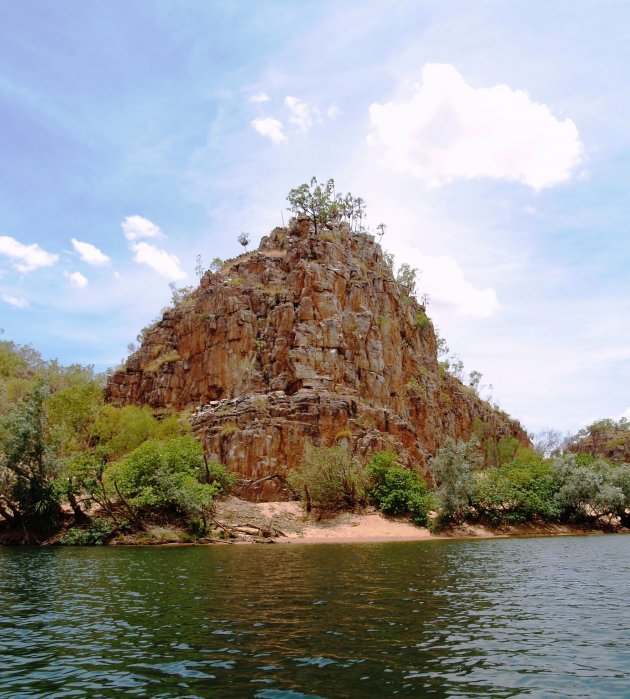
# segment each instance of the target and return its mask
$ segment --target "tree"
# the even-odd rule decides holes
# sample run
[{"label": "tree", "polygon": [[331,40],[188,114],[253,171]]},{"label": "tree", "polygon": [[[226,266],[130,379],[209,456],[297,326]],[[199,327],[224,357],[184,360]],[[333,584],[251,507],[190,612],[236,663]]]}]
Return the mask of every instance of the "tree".
[{"label": "tree", "polygon": [[246,249],[249,244],[250,240],[250,236],[248,233],[242,232],[237,238],[238,242]]},{"label": "tree", "polygon": [[623,480],[616,485],[612,467],[600,458],[587,465],[581,465],[578,457],[572,453],[553,460],[553,476],[557,486],[556,499],[563,511],[565,519],[579,519],[584,517],[597,520],[614,515],[625,507],[626,501],[623,488]]},{"label": "tree", "polygon": [[341,446],[327,447],[309,447],[300,465],[289,473],[287,479],[288,484],[304,500],[307,511],[316,508],[323,512],[327,512],[353,508],[364,501],[365,491],[365,478],[360,467],[347,449]]},{"label": "tree", "polygon": [[428,521],[428,516],[432,503],[432,499],[427,486],[415,471],[403,468],[399,463],[398,456],[392,452],[379,452],[370,459],[366,471],[369,481],[367,492],[373,503],[384,512],[395,515],[409,514],[413,522],[424,527]]},{"label": "tree", "polygon": [[39,378],[25,401],[19,405],[7,416],[0,451],[0,514],[10,522],[21,526],[25,542],[29,543],[33,539],[38,540],[52,532],[57,524],[61,514],[59,485],[57,481],[59,469],[56,457],[46,441],[46,422],[45,402],[48,392],[43,380]]},{"label": "tree", "polygon": [[195,273],[199,280],[204,276],[205,270],[202,259],[202,257],[199,253],[196,257]]},{"label": "tree", "polygon": [[105,484],[109,491],[111,499],[118,499],[123,506],[129,509],[133,517],[177,515],[189,522],[195,517],[201,517],[205,524],[205,519],[212,506],[213,499],[220,493],[227,480],[218,476],[218,463],[213,466],[214,476],[211,482],[202,482],[206,477],[202,446],[192,436],[186,435],[162,442],[155,439],[147,440],[120,461],[111,465],[105,474]]},{"label": "tree", "polygon": [[397,278],[398,285],[399,284],[408,296],[414,295],[416,290],[416,277],[417,269],[413,268],[408,263],[402,263],[398,271]]},{"label": "tree", "polygon": [[446,443],[431,460],[430,467],[436,484],[435,497],[436,503],[440,511],[440,518],[445,523],[451,522],[457,523],[463,520],[470,510],[472,495],[474,491],[474,484],[473,471],[479,460],[478,453],[478,442],[474,438],[466,443],[461,441],[457,442],[449,438]]},{"label": "tree", "polygon": [[223,261],[220,257],[215,257],[210,264],[210,270],[215,273],[219,272],[223,266]]},{"label": "tree", "polygon": [[472,390],[478,395],[480,382],[483,375],[478,370],[472,370],[469,375],[469,385]]},{"label": "tree", "polygon": [[334,195],[334,180],[330,179],[324,184],[320,184],[316,177],[311,177],[310,185],[304,184],[289,191],[287,198],[290,205],[290,209],[294,214],[308,218],[313,224],[316,233],[340,213],[339,202],[343,201]]}]

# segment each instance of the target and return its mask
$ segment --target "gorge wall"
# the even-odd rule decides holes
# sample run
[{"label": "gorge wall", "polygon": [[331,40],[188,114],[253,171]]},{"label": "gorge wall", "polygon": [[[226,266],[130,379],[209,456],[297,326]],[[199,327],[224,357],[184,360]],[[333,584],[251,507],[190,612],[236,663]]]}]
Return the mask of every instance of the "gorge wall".
[{"label": "gorge wall", "polygon": [[[519,424],[478,397],[473,390],[439,368],[434,329],[423,308],[392,275],[391,262],[369,235],[352,233],[343,223],[316,235],[308,219],[297,219],[287,228],[276,228],[255,250],[226,263],[218,273],[205,272],[198,288],[144,332],[142,345],[110,379],[106,391],[108,400],[118,405],[137,404],[190,410],[193,429],[210,455],[244,476],[255,480],[276,473],[282,475],[299,463],[308,445],[344,444],[361,458],[383,449],[395,450],[406,465],[426,471],[427,461],[449,438],[469,439],[476,423],[495,437],[510,436],[527,445],[529,439]],[[279,486],[268,480],[255,491],[258,497],[274,496]]]}]

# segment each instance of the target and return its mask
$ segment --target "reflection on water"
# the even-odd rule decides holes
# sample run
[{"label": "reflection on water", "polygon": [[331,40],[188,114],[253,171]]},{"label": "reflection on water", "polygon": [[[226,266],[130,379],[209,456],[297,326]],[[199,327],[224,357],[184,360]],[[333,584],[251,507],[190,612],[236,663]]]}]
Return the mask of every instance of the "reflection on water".
[{"label": "reflection on water", "polygon": [[629,570],[630,537],[610,537],[384,544],[303,546],[296,545],[155,549],[0,549],[0,698],[35,697],[255,697],[266,699],[296,699],[302,697],[501,697],[524,696],[621,697],[630,694],[630,646],[626,643],[630,616],[625,600]]}]

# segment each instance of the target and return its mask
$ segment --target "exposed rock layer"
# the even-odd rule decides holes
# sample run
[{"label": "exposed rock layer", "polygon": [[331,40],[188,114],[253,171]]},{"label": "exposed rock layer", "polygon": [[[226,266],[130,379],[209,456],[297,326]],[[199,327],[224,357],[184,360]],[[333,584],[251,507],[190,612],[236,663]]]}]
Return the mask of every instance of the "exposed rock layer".
[{"label": "exposed rock layer", "polygon": [[[228,262],[219,273],[206,272],[197,290],[145,332],[142,345],[111,378],[106,391],[110,402],[194,410],[191,424],[208,452],[248,478],[259,479],[276,472],[283,475],[300,461],[307,445],[347,444],[360,458],[385,448],[398,452],[406,464],[426,470],[427,460],[449,437],[469,439],[475,422],[485,424],[485,431],[496,436],[510,436],[528,444],[523,428],[438,367],[434,329],[422,306],[394,279],[389,261],[372,238],[340,227],[316,236],[306,220],[298,220],[287,229],[278,228],[262,240],[259,249]],[[266,481],[266,494],[275,487]]]}]

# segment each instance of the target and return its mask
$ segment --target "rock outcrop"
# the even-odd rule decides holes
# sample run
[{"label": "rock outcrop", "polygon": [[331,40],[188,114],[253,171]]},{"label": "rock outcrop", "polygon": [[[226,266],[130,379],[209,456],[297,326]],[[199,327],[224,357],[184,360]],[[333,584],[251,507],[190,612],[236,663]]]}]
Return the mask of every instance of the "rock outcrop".
[{"label": "rock outcrop", "polygon": [[[107,400],[117,404],[141,404],[192,410],[192,425],[208,453],[244,476],[256,480],[275,473],[283,475],[301,460],[307,445],[345,444],[361,458],[383,449],[395,450],[406,464],[426,470],[427,460],[449,437],[469,439],[475,424],[483,424],[486,434],[513,437],[526,444],[529,439],[518,423],[496,410],[438,365],[434,329],[423,308],[394,278],[389,259],[369,235],[352,233],[342,225],[315,235],[308,221],[302,218],[262,239],[259,249],[226,263],[218,273],[206,272],[198,288],[144,332],[142,345],[107,383]],[[277,486],[266,480],[263,495],[269,495]]]},{"label": "rock outcrop", "polygon": [[579,432],[568,446],[569,451],[579,454],[586,454],[604,459],[612,463],[630,463],[630,423],[626,418],[622,418],[618,421],[607,419],[601,420],[590,425]]}]

